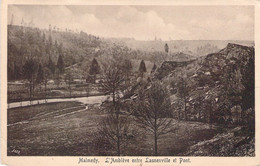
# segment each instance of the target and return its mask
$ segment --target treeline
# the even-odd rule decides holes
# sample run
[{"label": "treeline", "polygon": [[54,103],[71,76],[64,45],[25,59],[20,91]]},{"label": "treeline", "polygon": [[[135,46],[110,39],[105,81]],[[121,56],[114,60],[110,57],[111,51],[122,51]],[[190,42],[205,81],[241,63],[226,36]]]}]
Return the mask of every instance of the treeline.
[{"label": "treeline", "polygon": [[60,55],[62,55],[64,60],[64,66],[66,67],[74,64],[78,62],[82,62],[84,60],[84,56],[93,56],[92,53],[95,52],[94,48],[97,48],[100,44],[100,38],[81,32],[80,34],[76,34],[67,32],[54,32],[41,30],[37,28],[32,28],[19,26],[9,25],[8,28],[8,80],[17,80],[22,79],[22,74],[23,66],[29,57],[35,59],[41,63],[41,65],[45,66],[49,63],[50,59],[56,64]]},{"label": "treeline", "polygon": [[[170,53],[154,51],[155,52],[146,52],[138,50],[133,50],[123,45],[119,44],[115,44],[92,35],[84,32],[76,33],[56,31],[41,30],[37,28],[24,27],[22,26],[8,25],[8,80],[18,80],[23,79],[21,74],[27,57],[32,57],[40,62],[42,66],[46,66],[50,60],[55,64],[57,64],[58,58],[61,54],[63,56],[64,66],[67,67],[77,63],[82,64],[78,68],[83,71],[87,68],[85,64],[90,64],[90,59],[97,58],[101,61],[106,61],[106,59],[110,57],[108,54],[115,45],[119,45],[124,50],[124,54],[126,59],[132,59],[149,61],[158,65],[159,64],[166,60],[186,60],[192,58],[188,55],[184,54],[173,53],[174,50]],[[54,71],[53,67],[51,70]]]},{"label": "treeline", "polygon": [[[13,80],[23,79],[24,66],[26,63],[33,60],[35,62],[41,63],[42,66],[46,66],[49,61],[53,61],[55,58],[55,61],[58,57],[63,55],[64,51],[62,44],[57,42],[58,41],[53,41],[51,34],[42,33],[41,31],[37,29],[9,26],[8,43],[8,80]],[[50,67],[53,72],[54,68]]]},{"label": "treeline", "polygon": [[[69,96],[72,97],[72,86],[80,85],[80,87],[84,88],[86,92],[86,96],[88,96],[92,88],[96,87],[97,83],[104,80],[101,77],[101,75],[106,63],[111,59],[115,59],[118,63],[118,67],[132,80],[136,80],[140,77],[145,78],[149,77],[150,73],[147,72],[146,66],[143,60],[140,63],[139,68],[137,72],[133,72],[133,68],[132,63],[130,59],[126,58],[127,52],[124,47],[120,46],[114,45],[107,54],[110,55],[117,55],[119,56],[114,56],[105,61],[99,61],[95,58],[92,59],[91,63],[87,65],[82,75],[77,75],[80,73],[75,73],[75,68],[77,69],[77,64],[70,66],[65,68],[64,58],[62,51],[61,51],[56,64],[52,59],[50,55],[47,63],[42,62],[36,57],[30,56],[26,57],[24,65],[22,65],[22,69],[19,74],[20,78],[24,80],[25,86],[28,88],[26,89],[16,91],[12,91],[12,95],[14,93],[15,98],[11,98],[11,92],[9,92],[9,101],[13,100],[18,101],[28,100],[32,101],[36,99],[46,99],[50,97],[49,95],[50,87],[54,88],[54,85],[56,85],[56,89],[60,89],[58,85],[62,84],[62,88],[61,88],[64,92],[69,91]],[[151,73],[154,73],[156,69],[155,63]],[[80,82],[76,83],[74,81],[75,79],[84,80]]]}]

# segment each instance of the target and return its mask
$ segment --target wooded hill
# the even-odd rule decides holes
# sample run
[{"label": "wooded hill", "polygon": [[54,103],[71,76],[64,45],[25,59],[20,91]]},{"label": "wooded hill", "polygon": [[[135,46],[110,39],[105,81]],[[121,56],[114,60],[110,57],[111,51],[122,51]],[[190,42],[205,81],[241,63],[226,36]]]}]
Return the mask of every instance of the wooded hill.
[{"label": "wooded hill", "polygon": [[[173,51],[167,54],[163,50],[161,51],[156,50],[151,52],[147,52],[143,50],[135,49],[128,47],[123,44],[109,40],[100,38],[96,36],[82,32],[78,33],[57,31],[53,30],[52,31],[20,26],[10,25],[8,27],[8,80],[16,80],[23,79],[22,72],[23,74],[23,66],[29,57],[34,59],[40,63],[44,67],[48,66],[50,70],[54,73],[60,55],[64,63],[64,68],[74,65],[81,73],[88,72],[90,64],[93,58],[96,58],[100,62],[105,61],[111,57],[111,49],[118,46],[122,48],[125,54],[124,57],[134,62],[144,60],[150,63],[159,65],[165,60],[184,61],[195,58],[191,55]],[[137,70],[135,67],[133,70]]]},{"label": "wooded hill", "polygon": [[180,119],[203,121],[213,123],[246,123],[252,127],[254,126],[254,65],[254,47],[250,47],[229,43],[225,48],[216,53],[213,53],[193,61],[183,62],[169,62],[171,61],[164,62],[155,74],[154,79],[158,79],[162,80],[168,84],[172,94],[171,98],[175,106],[182,109],[176,109],[175,116]]}]

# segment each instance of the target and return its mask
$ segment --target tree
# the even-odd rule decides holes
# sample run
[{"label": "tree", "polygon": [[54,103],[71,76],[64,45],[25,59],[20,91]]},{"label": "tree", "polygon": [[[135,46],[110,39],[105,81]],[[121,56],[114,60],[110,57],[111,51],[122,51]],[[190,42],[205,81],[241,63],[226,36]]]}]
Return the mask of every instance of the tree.
[{"label": "tree", "polygon": [[41,64],[39,64],[37,76],[36,81],[36,83],[41,84],[42,80],[43,82],[44,76],[44,72]]},{"label": "tree", "polygon": [[125,127],[126,124],[124,123],[125,119],[120,116],[120,111],[122,107],[122,105],[120,97],[121,92],[124,90],[124,75],[122,71],[118,66],[118,65],[112,62],[113,63],[111,63],[104,67],[104,69],[102,73],[102,81],[100,84],[100,90],[106,94],[110,94],[112,98],[112,103],[107,105],[106,108],[107,109],[109,113],[109,118],[108,116],[109,121],[105,119],[103,124],[103,128],[107,128],[105,129],[103,134],[106,135],[108,134],[105,132],[109,132],[109,133],[114,140],[114,141],[116,145],[117,153],[118,157],[121,153],[121,144],[122,144],[121,140],[123,131],[122,131]]},{"label": "tree", "polygon": [[45,67],[43,70],[43,74],[44,78],[43,76],[44,89],[44,93],[45,103],[47,100],[47,87],[51,72],[48,67]]},{"label": "tree", "polygon": [[25,79],[27,79],[29,88],[29,98],[31,102],[34,92],[34,86],[36,78],[37,68],[38,67],[36,61],[35,62],[32,58],[28,58],[23,67],[23,74]]},{"label": "tree", "polygon": [[94,57],[91,64],[91,65],[89,69],[89,74],[88,81],[93,82],[91,83],[95,83],[96,79],[96,75],[99,74],[100,74],[100,67],[96,59]]},{"label": "tree", "polygon": [[88,97],[91,89],[90,90],[90,86],[89,83],[86,83],[85,85],[86,97]]},{"label": "tree", "polygon": [[57,68],[58,68],[60,74],[63,74],[64,72],[64,65],[63,56],[60,54],[58,58],[57,64]]},{"label": "tree", "polygon": [[[130,124],[130,120],[125,116],[118,116],[116,115],[118,114],[109,112],[108,116],[104,117],[99,126],[99,134],[97,139],[103,139],[102,144],[108,144],[110,148],[111,149],[115,152],[114,153],[113,155],[117,155],[119,156],[124,153],[124,148],[128,146],[127,143],[128,140],[136,136],[131,133]],[[106,108],[107,109],[108,109],[107,105]],[[111,109],[113,108],[111,107],[110,107]]]},{"label": "tree", "polygon": [[122,66],[121,64],[122,69],[125,74],[130,75],[128,74],[132,72],[132,67],[133,69],[132,65],[131,60],[127,59],[124,59],[122,62]]},{"label": "tree", "polygon": [[50,56],[49,55],[48,67],[52,74],[56,73],[55,72],[55,65]]},{"label": "tree", "polygon": [[188,99],[187,101],[188,94],[187,79],[188,78],[182,77],[181,76],[177,83],[177,95],[179,99],[180,103],[184,103],[181,105],[183,105],[183,109],[184,119],[187,120],[188,120],[187,113],[188,115],[187,109],[187,105]]},{"label": "tree", "polygon": [[169,48],[167,42],[164,47],[166,53],[170,52],[169,51]]},{"label": "tree", "polygon": [[42,43],[45,44],[46,40],[45,32],[44,34],[43,32],[42,39]]},{"label": "tree", "polygon": [[44,76],[44,72],[41,64],[39,64],[39,65],[36,77],[36,82],[35,82],[38,86],[39,84],[40,90],[41,92],[41,83],[43,82]]},{"label": "tree", "polygon": [[56,74],[57,86],[59,87],[61,79],[61,76],[64,72],[64,63],[62,55],[60,54],[58,58],[57,65],[56,64],[58,71],[57,69]]},{"label": "tree", "polygon": [[63,53],[63,44],[61,42],[58,46],[57,44],[58,53],[61,54]]},{"label": "tree", "polygon": [[71,85],[73,81],[73,75],[71,70],[67,70],[66,73],[65,78],[66,82],[69,86],[70,98],[71,96]]},{"label": "tree", "polygon": [[141,73],[141,77],[143,77],[143,75],[146,71],[147,73],[146,66],[144,61],[143,59],[140,63],[139,70],[140,75]]},{"label": "tree", "polygon": [[56,70],[55,73],[55,78],[54,76],[57,87],[59,87],[61,80],[62,79],[61,76],[60,70]]},{"label": "tree", "polygon": [[153,133],[154,141],[154,155],[157,156],[158,154],[158,147],[157,143],[160,136],[173,131],[172,126],[171,127],[172,123],[171,115],[172,117],[171,108],[171,104],[167,88],[160,82],[156,81],[151,83],[151,87],[149,89],[145,89],[142,85],[140,88],[138,92],[138,96],[136,100],[133,105],[133,113],[135,116],[136,121],[139,126],[152,133]]},{"label": "tree", "polygon": [[157,68],[156,64],[154,64],[152,70],[151,69],[151,74],[155,73],[155,72]]},{"label": "tree", "polygon": [[49,35],[48,43],[48,47],[49,53],[51,53],[53,41],[52,42],[52,37],[53,36]]}]

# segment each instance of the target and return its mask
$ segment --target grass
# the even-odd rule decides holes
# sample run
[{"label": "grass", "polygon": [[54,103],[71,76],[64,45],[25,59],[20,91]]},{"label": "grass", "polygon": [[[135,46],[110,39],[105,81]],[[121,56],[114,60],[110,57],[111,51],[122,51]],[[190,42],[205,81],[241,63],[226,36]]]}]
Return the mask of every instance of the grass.
[{"label": "grass", "polygon": [[42,114],[57,111],[55,110],[60,110],[62,109],[81,105],[81,103],[77,102],[56,102],[58,103],[53,103],[43,104],[28,106],[21,107],[8,109],[7,115],[8,117],[8,124],[12,124],[14,123],[23,121],[28,120],[34,117],[39,114]]},{"label": "grass", "polygon": [[[212,138],[213,136],[217,134],[217,132],[216,128],[212,128],[207,124],[181,121],[179,122],[174,120],[172,123],[172,127],[177,129],[173,132],[161,136],[158,141],[158,155],[161,156],[178,156],[182,154],[182,152],[186,151],[190,146],[200,141]],[[153,135],[150,133],[146,132],[146,137],[145,142],[142,142],[143,145],[144,143],[146,148],[145,150],[144,148],[142,153],[149,155],[153,155],[154,143],[153,139]]]},{"label": "grass", "polygon": [[[80,156],[103,155],[111,155],[115,154],[112,149],[107,149],[102,145],[99,146],[95,136],[98,131],[99,123],[106,114],[100,112],[97,107],[89,107],[86,111],[85,106],[78,102],[60,102],[58,103],[53,103],[43,104],[19,108],[8,109],[8,155],[35,156]],[[188,148],[191,145],[199,141],[212,138],[217,133],[215,129],[211,129],[208,125],[202,123],[188,122],[180,122],[174,121],[172,126],[179,128],[176,132],[165,135],[159,139],[158,146],[159,155],[177,155]],[[129,141],[122,149],[123,155],[141,156],[144,155],[153,155],[153,138],[152,134],[146,131],[138,129],[133,123],[134,128],[139,130],[138,136],[134,139]],[[20,150],[19,154],[15,153],[15,150]]]},{"label": "grass", "polygon": [[[55,103],[38,105],[20,108],[9,109],[8,112],[11,112],[12,116],[10,114],[7,118],[12,118],[12,120],[8,120],[8,124],[12,124],[9,122],[19,122],[24,121],[30,119],[29,123],[20,124],[8,126],[8,155],[18,155],[12,152],[14,150],[19,150],[22,152],[19,154],[24,156],[31,155],[41,155],[39,156],[48,155],[79,155],[79,153],[87,153],[87,149],[88,139],[87,139],[96,128],[98,119],[97,115],[93,116],[94,112],[90,109],[86,111],[79,102],[64,102],[62,103]],[[41,118],[35,118],[40,114]],[[62,111],[60,110],[67,108],[66,110]],[[18,118],[22,116],[22,119]],[[26,115],[22,114],[26,113]],[[58,116],[63,115],[65,116]]]}]

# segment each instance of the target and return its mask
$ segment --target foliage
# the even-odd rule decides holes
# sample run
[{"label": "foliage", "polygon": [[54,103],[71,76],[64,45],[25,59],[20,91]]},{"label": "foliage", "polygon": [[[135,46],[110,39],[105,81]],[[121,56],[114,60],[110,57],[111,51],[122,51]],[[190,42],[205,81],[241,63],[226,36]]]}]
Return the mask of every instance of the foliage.
[{"label": "foliage", "polygon": [[142,75],[146,72],[147,72],[144,60],[143,60],[140,62],[139,71],[141,74]]},{"label": "foliage", "polygon": [[37,75],[36,82],[40,84],[44,79],[44,72],[41,64],[39,64]]},{"label": "foliage", "polygon": [[63,74],[64,72],[64,63],[62,55],[59,55],[57,63],[57,67],[60,73]]},{"label": "foliage", "polygon": [[157,68],[156,64],[154,64],[152,70],[151,69],[151,74],[155,73],[155,72]]},{"label": "foliage", "polygon": [[164,47],[166,53],[170,52],[169,51],[169,47],[167,43],[166,43]]}]

